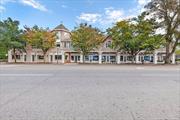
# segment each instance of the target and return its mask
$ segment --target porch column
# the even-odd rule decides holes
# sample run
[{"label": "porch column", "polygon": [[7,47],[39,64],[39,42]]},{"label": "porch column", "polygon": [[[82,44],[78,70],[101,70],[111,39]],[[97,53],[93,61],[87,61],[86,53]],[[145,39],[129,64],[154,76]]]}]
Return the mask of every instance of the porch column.
[{"label": "porch column", "polygon": [[81,51],[80,56],[80,63],[83,63],[83,53]]},{"label": "porch column", "polygon": [[39,54],[35,53],[35,62],[38,62],[38,55]]},{"label": "porch column", "polygon": [[55,62],[55,53],[53,53],[52,56],[52,62]]},{"label": "porch column", "polygon": [[65,61],[65,53],[66,52],[62,51],[62,62],[64,65]]},{"label": "porch column", "polygon": [[12,62],[12,57],[11,50],[9,50],[8,53],[8,62]]},{"label": "porch column", "polygon": [[48,62],[51,63],[51,54],[49,52],[48,57]]},{"label": "porch column", "polygon": [[27,62],[32,62],[32,54],[31,53],[27,53]]},{"label": "porch column", "polygon": [[120,60],[120,53],[118,51],[116,58],[117,65],[118,63],[119,65],[121,61]]},{"label": "porch column", "polygon": [[102,64],[102,52],[99,52],[99,64]]},{"label": "porch column", "polygon": [[138,63],[139,63],[139,55],[138,53],[135,57],[135,62]]},{"label": "porch column", "polygon": [[173,53],[172,56],[172,64],[175,64],[175,53]]},{"label": "porch column", "polygon": [[157,53],[159,52],[155,51],[154,50],[153,59],[153,63],[156,64],[157,64]]},{"label": "porch column", "polygon": [[21,56],[23,56],[21,58],[21,62],[24,62],[24,54],[23,52]]}]

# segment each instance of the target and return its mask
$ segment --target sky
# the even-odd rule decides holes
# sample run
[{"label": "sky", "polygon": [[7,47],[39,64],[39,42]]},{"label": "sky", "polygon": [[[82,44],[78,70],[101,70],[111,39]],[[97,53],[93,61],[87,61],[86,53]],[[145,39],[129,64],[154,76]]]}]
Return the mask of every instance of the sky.
[{"label": "sky", "polygon": [[14,20],[16,20],[20,21],[20,28],[23,28],[24,25],[31,27],[35,25],[46,28],[48,27],[51,29],[55,28],[58,25],[62,23],[70,30],[71,30],[80,23],[85,23],[85,22],[99,28],[100,29],[104,31],[109,27],[113,27],[111,26],[116,22],[121,20],[126,19],[139,15],[144,9],[144,5],[148,3],[149,0],[0,0],[0,20],[4,20],[10,17]]}]

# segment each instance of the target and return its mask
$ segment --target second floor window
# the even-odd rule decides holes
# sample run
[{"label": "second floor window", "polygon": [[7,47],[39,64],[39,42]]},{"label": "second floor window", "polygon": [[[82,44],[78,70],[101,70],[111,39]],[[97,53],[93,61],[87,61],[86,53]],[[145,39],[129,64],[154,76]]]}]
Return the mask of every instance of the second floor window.
[{"label": "second floor window", "polygon": [[57,44],[56,42],[56,47],[60,47],[60,42],[58,42]]},{"label": "second floor window", "polygon": [[70,42],[64,42],[63,44],[65,45],[62,47],[66,48],[70,48]]},{"label": "second floor window", "polygon": [[57,34],[57,42],[60,42],[61,40],[61,33],[59,31]]},{"label": "second floor window", "polygon": [[111,41],[107,41],[106,44],[105,48],[106,46],[106,48],[110,47],[111,43]]}]

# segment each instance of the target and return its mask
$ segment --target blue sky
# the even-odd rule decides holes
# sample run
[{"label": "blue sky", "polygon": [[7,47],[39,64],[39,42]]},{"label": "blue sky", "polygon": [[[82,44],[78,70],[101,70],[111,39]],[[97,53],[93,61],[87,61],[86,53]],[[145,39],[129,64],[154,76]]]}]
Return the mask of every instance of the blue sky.
[{"label": "blue sky", "polygon": [[80,23],[82,22],[86,22],[100,28],[100,29],[104,30],[109,27],[110,27],[117,21],[135,16],[137,16],[140,12],[144,10],[143,7],[149,0],[0,0],[0,15],[1,13],[0,19],[3,20],[7,18],[7,17],[11,17],[12,19],[19,20],[20,22],[20,26],[22,29],[24,25],[30,26],[31,27],[36,24],[37,25],[43,27],[48,27],[52,29],[61,23],[63,23],[67,28],[71,30]]}]

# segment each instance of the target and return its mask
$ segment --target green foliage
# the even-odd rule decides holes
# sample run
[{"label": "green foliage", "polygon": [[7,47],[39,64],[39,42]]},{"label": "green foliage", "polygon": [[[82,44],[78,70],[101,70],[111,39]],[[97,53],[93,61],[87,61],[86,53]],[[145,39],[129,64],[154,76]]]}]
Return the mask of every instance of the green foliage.
[{"label": "green foliage", "polygon": [[[4,46],[3,47],[8,49],[6,50],[10,50],[13,49],[14,53],[14,57],[16,53],[15,54],[16,50],[23,50],[24,46],[24,42],[21,38],[21,34],[22,32],[19,28],[19,21],[14,20],[16,21],[14,21],[10,18],[6,19],[8,20],[0,21],[0,44],[1,44],[0,46]],[[16,59],[15,57],[15,61],[16,63]]]},{"label": "green foliage", "polygon": [[24,45],[22,39],[21,40],[21,35],[22,31],[20,30],[18,26],[19,26],[19,21],[14,21],[10,18],[7,18],[9,19],[2,21],[4,22],[0,21],[0,40],[1,44],[3,44],[9,49],[15,48],[17,49],[21,49],[23,46]]},{"label": "green foliage", "polygon": [[171,60],[171,55],[175,52],[176,48],[180,42],[180,28],[179,30],[180,22],[180,1],[178,0],[151,0],[145,7],[147,8],[146,12],[149,14],[153,14],[153,17],[157,20],[159,21],[158,26],[160,28],[165,30],[165,32],[164,36],[166,44],[166,54],[165,63],[169,64]]},{"label": "green foliage", "polygon": [[7,50],[8,51],[6,47],[2,46],[0,46],[0,59],[7,59],[7,55],[6,57],[7,54]]},{"label": "green foliage", "polygon": [[101,31],[96,28],[93,28],[92,26],[85,24],[80,24],[79,26],[75,28],[72,32],[71,38],[72,40],[72,44],[75,50],[77,50],[83,53],[83,55],[85,55],[89,53],[89,52],[95,48],[97,48],[102,41],[103,41],[104,37]]},{"label": "green foliage", "polygon": [[180,50],[176,50],[175,54],[176,52],[176,55],[180,55]]},{"label": "green foliage", "polygon": [[145,19],[145,15],[144,13],[136,18],[129,20],[125,20],[115,23],[117,24],[113,27],[114,28],[108,29],[108,34],[112,37],[113,41],[113,48],[119,51],[123,51],[128,53],[132,55],[133,57],[143,50],[147,51],[151,51],[158,48],[163,44],[163,40],[162,36],[158,35],[155,35],[155,25],[154,27],[155,21],[151,20],[147,20]]},{"label": "green foliage", "polygon": [[[55,46],[56,34],[53,32],[52,32],[48,29],[39,28],[38,26],[35,26],[31,28],[25,27],[25,31],[24,32],[23,37],[27,43],[29,45],[33,47],[33,48],[37,48],[42,50],[44,54],[45,55],[49,49],[54,47]],[[45,56],[44,59],[45,61]]]}]

